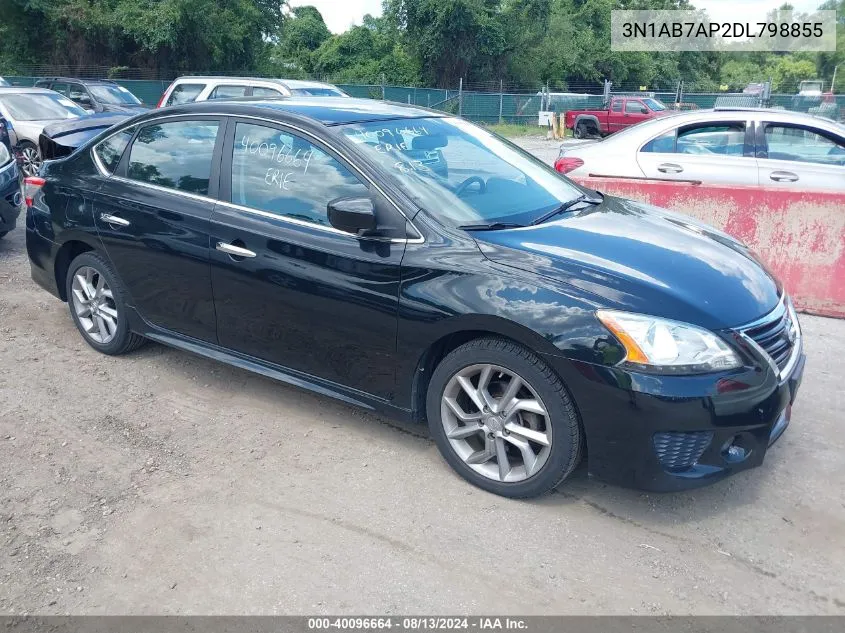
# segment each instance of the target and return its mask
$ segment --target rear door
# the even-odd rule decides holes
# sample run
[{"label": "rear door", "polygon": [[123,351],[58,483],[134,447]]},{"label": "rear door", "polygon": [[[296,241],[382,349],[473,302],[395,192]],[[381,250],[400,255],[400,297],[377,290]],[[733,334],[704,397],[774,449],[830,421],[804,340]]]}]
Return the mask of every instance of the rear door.
[{"label": "rear door", "polygon": [[[400,266],[406,240],[363,238],[331,228],[327,218],[327,202],[339,197],[371,196],[380,209],[380,195],[345,158],[303,131],[268,122],[233,119],[224,152],[220,200],[212,219],[212,280],[220,344],[238,352],[361,391],[389,399],[394,385]],[[404,236],[405,219],[397,216]]]},{"label": "rear door", "polygon": [[786,188],[845,191],[845,139],[829,131],[807,125],[763,121],[757,134],[759,178],[761,185]]},{"label": "rear door", "polygon": [[128,290],[133,305],[145,320],[157,327],[205,341],[216,342],[216,329],[209,266],[209,226],[219,179],[219,156],[223,135],[224,119],[217,117],[185,116],[148,122],[136,129],[129,148],[123,151],[119,145],[127,140],[115,134],[115,148],[102,142],[97,148],[101,171],[108,171],[116,162],[115,173],[96,192],[93,204],[96,226],[108,255]]},{"label": "rear door", "polygon": [[704,183],[756,186],[758,182],[757,161],[754,155],[753,125],[744,120],[702,122],[686,125],[669,131],[645,143],[637,152],[637,161],[646,177],[659,179],[700,181]]}]

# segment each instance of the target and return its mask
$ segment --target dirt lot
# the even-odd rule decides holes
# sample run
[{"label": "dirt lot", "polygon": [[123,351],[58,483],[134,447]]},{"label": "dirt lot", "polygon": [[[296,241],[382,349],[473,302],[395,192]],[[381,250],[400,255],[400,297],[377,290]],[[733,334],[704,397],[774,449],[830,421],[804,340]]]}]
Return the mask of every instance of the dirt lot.
[{"label": "dirt lot", "polygon": [[683,494],[653,495],[611,487],[588,479],[583,468],[556,494],[528,502],[509,501],[476,490],[451,473],[422,427],[406,427],[237,369],[154,344],[121,359],[98,355],[77,335],[65,306],[31,283],[21,228],[0,242],[0,613],[197,613],[218,614],[345,613],[700,614],[845,614],[845,434],[843,430],[843,368],[838,352],[845,348],[845,321],[803,317],[809,366],[790,428],[761,467],[706,489]]}]

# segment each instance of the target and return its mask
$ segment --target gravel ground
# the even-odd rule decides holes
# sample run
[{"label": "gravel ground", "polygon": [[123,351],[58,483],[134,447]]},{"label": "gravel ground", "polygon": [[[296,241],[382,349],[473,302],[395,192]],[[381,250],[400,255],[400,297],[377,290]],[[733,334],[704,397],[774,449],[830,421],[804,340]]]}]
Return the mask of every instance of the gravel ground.
[{"label": "gravel ground", "polygon": [[422,427],[404,426],[225,365],[153,344],[116,359],[96,354],[79,337],[64,306],[31,283],[22,228],[0,241],[0,613],[144,614],[493,613],[506,614],[845,614],[845,444],[841,361],[830,351],[845,348],[845,321],[803,317],[809,363],[791,427],[759,468],[708,488],[683,494],[654,495],[612,487],[588,479],[582,467],[558,493],[533,501],[510,501],[476,490],[451,473]]}]

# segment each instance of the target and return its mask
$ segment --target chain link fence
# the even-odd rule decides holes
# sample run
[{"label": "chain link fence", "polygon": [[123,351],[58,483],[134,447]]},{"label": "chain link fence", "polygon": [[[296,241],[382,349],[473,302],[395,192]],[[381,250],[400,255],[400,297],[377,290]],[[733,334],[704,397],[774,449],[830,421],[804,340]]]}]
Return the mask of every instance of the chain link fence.
[{"label": "chain link fence", "polygon": [[[374,82],[353,84],[333,82],[331,77],[313,78],[335,84],[353,97],[386,100],[441,110],[478,122],[490,124],[505,123],[537,126],[540,111],[563,112],[573,110],[597,109],[603,107],[608,96],[621,95],[644,95],[660,100],[669,107],[686,110],[720,107],[769,107],[810,113],[840,121],[845,117],[845,95],[833,94],[833,78],[785,81],[781,79],[773,85],[767,78],[740,88],[736,86],[688,83],[676,80],[662,80],[646,85],[624,82],[608,86],[602,81],[576,81],[567,83],[539,85],[499,81],[468,83],[461,82],[453,88],[439,88],[389,85],[380,78]],[[173,79],[182,74],[257,77],[257,73],[208,72],[180,73],[146,69],[114,68],[90,66],[82,67],[29,66],[18,70],[20,74],[4,77],[12,85],[31,86],[40,77],[49,76],[112,79],[132,92],[146,104],[155,105]],[[837,87],[845,82],[839,77]]]}]

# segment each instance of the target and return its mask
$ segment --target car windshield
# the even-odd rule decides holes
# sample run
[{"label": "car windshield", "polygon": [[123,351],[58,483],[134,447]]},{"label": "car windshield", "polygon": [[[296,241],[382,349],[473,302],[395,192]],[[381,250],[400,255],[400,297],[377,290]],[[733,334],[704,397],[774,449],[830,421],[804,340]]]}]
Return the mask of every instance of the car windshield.
[{"label": "car windshield", "polygon": [[124,87],[116,85],[88,85],[90,91],[99,102],[112,105],[140,105],[141,101],[137,97]]},{"label": "car windshield", "polygon": [[10,114],[12,119],[20,121],[58,120],[77,118],[86,114],[84,110],[62,95],[55,93],[21,93],[19,94],[4,94],[0,97],[0,101]]},{"label": "car windshield", "polygon": [[336,88],[324,87],[305,87],[301,88],[290,89],[293,95],[306,96],[331,96],[338,97],[347,96],[343,92]]},{"label": "car windshield", "polygon": [[421,118],[352,124],[341,127],[342,133],[395,178],[406,193],[425,210],[448,224],[454,225],[501,222],[527,224],[559,205],[582,194],[581,190],[544,163],[503,139],[475,125],[458,118]]},{"label": "car windshield", "polygon": [[666,106],[660,102],[654,99],[650,98],[645,98],[641,100],[653,111],[661,111],[666,110]]}]

